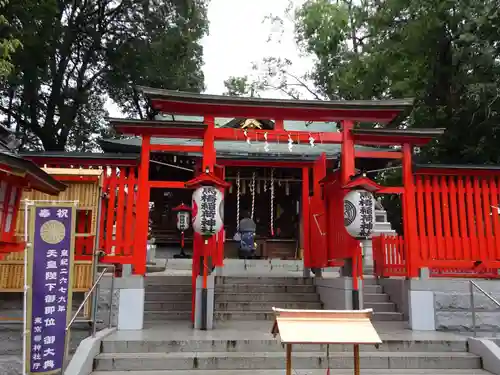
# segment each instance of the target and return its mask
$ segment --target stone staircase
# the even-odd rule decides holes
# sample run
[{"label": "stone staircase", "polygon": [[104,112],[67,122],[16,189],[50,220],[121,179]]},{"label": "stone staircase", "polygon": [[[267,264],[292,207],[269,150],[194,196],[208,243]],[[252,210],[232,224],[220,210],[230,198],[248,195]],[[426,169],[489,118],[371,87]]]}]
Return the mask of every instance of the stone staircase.
[{"label": "stone staircase", "polygon": [[190,276],[178,276],[152,275],[146,277],[144,317],[145,324],[152,323],[156,323],[159,321],[182,320],[189,320],[191,316],[192,289]]},{"label": "stone staircase", "polygon": [[276,307],[296,309],[321,309],[322,305],[312,279],[291,276],[285,277],[232,277],[222,276],[216,278],[215,303],[215,319],[220,321],[237,320],[253,321],[258,320],[274,320],[274,315],[271,307]]},{"label": "stone staircase", "polygon": [[[283,346],[268,334],[262,333],[262,337],[253,336],[242,328],[240,333],[234,328],[230,339],[224,338],[224,334],[214,334],[193,336],[183,339],[172,337],[166,332],[151,332],[149,336],[143,333],[135,337],[117,334],[104,340],[101,352],[95,359],[93,375],[269,375],[283,375],[285,365],[285,356]],[[406,340],[400,334],[397,338],[385,337],[382,344],[377,347],[371,345],[361,346],[361,367],[363,375],[376,375],[389,374],[393,375],[428,374],[459,375],[485,375],[489,373],[481,369],[481,358],[467,352],[467,345],[465,340],[437,338],[433,340]],[[326,345],[295,345],[293,355],[293,367],[295,375],[324,375],[327,364],[325,356]],[[330,367],[336,375],[352,374],[352,346],[344,345],[330,345]]]},{"label": "stone staircase", "polygon": [[377,321],[400,321],[404,320],[403,313],[399,312],[395,303],[390,301],[389,294],[385,293],[382,286],[378,284],[377,279],[365,275],[363,288],[364,308],[373,308],[373,316],[372,320]]}]

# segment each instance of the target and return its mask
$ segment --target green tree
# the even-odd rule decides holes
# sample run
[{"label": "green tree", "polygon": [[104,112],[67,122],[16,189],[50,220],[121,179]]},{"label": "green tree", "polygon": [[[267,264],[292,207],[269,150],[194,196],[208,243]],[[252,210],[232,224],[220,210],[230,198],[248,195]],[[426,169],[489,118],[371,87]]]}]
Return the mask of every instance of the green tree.
[{"label": "green tree", "polygon": [[[373,99],[414,97],[416,101],[415,109],[401,127],[443,127],[448,130],[440,139],[419,151],[417,158],[419,162],[494,164],[500,163],[500,152],[497,145],[500,138],[500,12],[497,1],[459,0],[455,1],[441,0],[307,0],[294,13],[297,45],[302,52],[314,58],[314,64],[310,72],[300,79],[304,82],[312,81],[314,89],[320,97],[332,99]],[[379,176],[386,181],[396,182],[400,176],[398,171]],[[293,93],[292,81],[284,79],[280,88]],[[384,201],[390,211],[397,200]],[[291,70],[291,65],[283,67],[282,76]],[[287,17],[273,18],[278,24]],[[280,60],[274,55],[274,61]],[[395,221],[397,215],[392,212]]]},{"label": "green tree", "polygon": [[500,104],[499,95],[500,41],[499,24],[500,14],[495,1],[469,1],[462,0],[451,2],[444,0],[421,1],[401,0],[371,1],[352,2],[347,0],[333,2],[326,0],[308,0],[297,12],[297,39],[303,49],[317,57],[312,74],[316,86],[329,98],[360,99],[394,97],[416,97],[416,107],[405,126],[434,127],[446,127],[448,132],[440,140],[424,150],[420,155],[422,161],[435,161],[443,163],[499,163],[500,159],[496,144],[499,136]]},{"label": "green tree", "polygon": [[223,82],[226,90],[222,95],[230,96],[234,96],[253,97],[255,94],[255,85],[249,80],[248,76],[239,77],[235,77],[231,76]]},{"label": "green tree", "polygon": [[134,89],[134,85],[150,85],[163,88],[189,90],[198,92],[203,90],[202,57],[201,39],[207,31],[206,0],[140,0],[48,1],[18,0],[8,4],[4,10],[4,16],[11,26],[12,35],[22,43],[24,48],[14,53],[12,57],[14,72],[2,87],[0,99],[0,111],[6,115],[6,124],[22,137],[24,148],[42,148],[46,150],[62,150],[66,149],[89,150],[94,149],[96,137],[106,130],[106,115],[105,104],[107,97],[113,99],[127,115],[147,118],[152,113],[144,113],[144,100]]},{"label": "green tree", "polygon": [[2,30],[0,33],[0,79],[5,77],[9,75],[13,69],[13,65],[11,61],[11,56],[17,49],[21,47],[21,44],[19,40],[15,38],[13,38],[9,31],[10,23],[3,14],[4,9],[8,4],[8,0],[0,0],[0,8],[2,12],[0,15],[0,30]]}]

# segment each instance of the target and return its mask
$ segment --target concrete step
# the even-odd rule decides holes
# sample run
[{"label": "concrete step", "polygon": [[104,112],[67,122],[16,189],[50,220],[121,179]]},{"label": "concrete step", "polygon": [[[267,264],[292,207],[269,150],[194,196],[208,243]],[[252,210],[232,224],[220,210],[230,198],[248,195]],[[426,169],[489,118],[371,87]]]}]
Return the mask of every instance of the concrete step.
[{"label": "concrete step", "polygon": [[150,302],[157,301],[166,301],[164,302],[177,301],[186,302],[192,300],[192,295],[191,291],[189,292],[155,292],[149,291],[145,293],[145,301],[147,302],[152,301]]},{"label": "concrete step", "polygon": [[393,302],[364,302],[364,306],[362,307],[369,309],[369,308],[373,309],[374,312],[395,312],[397,311],[396,306]]},{"label": "concrete step", "polygon": [[[148,353],[183,352],[240,352],[245,353],[257,351],[266,352],[284,352],[284,347],[279,341],[274,339],[252,340],[241,339],[237,340],[226,340],[222,339],[216,340],[199,340],[195,339],[181,340],[170,340],[167,338],[161,341],[149,339],[129,341],[104,340],[102,344],[102,353],[139,353],[144,352]],[[377,346],[371,345],[360,345],[361,352],[463,352],[467,351],[467,347],[466,340],[458,341],[453,340],[433,341],[388,340]],[[293,351],[318,352],[326,353],[326,345],[305,345],[297,344],[293,346]],[[348,354],[352,352],[352,345],[346,345],[336,344],[330,346],[330,353],[339,352]]]},{"label": "concrete step", "polygon": [[159,284],[157,285],[150,285],[146,286],[145,291],[146,294],[150,292],[179,292],[184,293],[191,292],[192,290],[192,285],[190,284],[181,284],[171,285],[163,284]]},{"label": "concrete step", "polygon": [[[102,353],[97,356],[95,362],[95,370],[118,370],[122,371],[139,370],[225,370],[248,369],[283,369],[285,356],[284,352],[253,352],[245,353],[223,352],[176,352],[172,353]],[[415,352],[361,352],[360,367],[364,369],[374,368],[379,369],[481,369],[481,359],[473,354],[459,352],[451,353],[429,352],[425,353]],[[325,369],[326,361],[324,352],[294,352],[292,360],[293,369]],[[351,353],[330,353],[330,368],[339,369],[353,369],[353,362]]]},{"label": "concrete step", "polygon": [[240,277],[224,276],[216,277],[216,285],[224,284],[228,284],[232,285],[237,284],[251,284],[253,285],[257,284],[272,285],[313,285],[314,279],[310,278],[288,277]]},{"label": "concrete step", "polygon": [[216,293],[220,292],[239,293],[304,293],[316,293],[316,287],[313,285],[276,285],[254,284],[227,284],[223,285],[216,285]]},{"label": "concrete step", "polygon": [[190,276],[174,276],[164,275],[158,276],[146,276],[145,281],[145,286],[160,285],[180,285],[191,284],[192,280]]},{"label": "concrete step", "polygon": [[382,286],[378,285],[364,285],[363,288],[363,292],[373,294],[379,293],[383,293],[383,289]]},{"label": "concrete step", "polygon": [[372,302],[388,302],[389,300],[389,296],[386,294],[380,294],[364,293],[363,295],[363,299],[365,303]]},{"label": "concrete step", "polygon": [[230,321],[234,320],[239,321],[272,321],[275,319],[275,315],[272,311],[266,312],[257,312],[227,311],[219,312],[221,311],[214,311],[214,319],[221,321]]},{"label": "concrete step", "polygon": [[298,293],[229,293],[225,292],[221,293],[220,292],[215,294],[215,302],[244,302],[248,301],[261,302],[292,302],[300,300],[306,302],[320,302],[319,296],[315,293],[304,293],[306,294]]},{"label": "concrete step", "polygon": [[378,285],[378,280],[370,274],[371,275],[364,275],[363,282],[364,285]]},{"label": "concrete step", "polygon": [[372,320],[375,321],[403,321],[404,319],[403,314],[399,312],[374,312],[373,315]]},{"label": "concrete step", "polygon": [[144,306],[145,311],[191,311],[192,302],[190,298],[188,301],[175,301],[167,302],[159,301],[145,302],[145,308]]},{"label": "concrete step", "polygon": [[319,302],[304,302],[300,301],[292,302],[259,302],[254,301],[250,302],[234,302],[216,303],[215,307],[217,312],[232,311],[247,311],[272,312],[272,307],[275,307],[291,309],[313,309],[318,310],[322,309],[322,304]]},{"label": "concrete step", "polygon": [[168,320],[189,320],[191,317],[191,308],[189,310],[175,311],[144,311],[144,321],[147,322],[170,321]]},{"label": "concrete step", "polygon": [[[201,371],[197,370],[161,370],[157,371],[96,371],[90,375],[199,375]],[[437,375],[436,369],[365,369],[361,368],[361,375]],[[202,370],[204,375],[284,375],[285,371],[282,369],[280,370]],[[439,375],[492,375],[489,372],[479,369],[439,369]],[[325,375],[325,369],[304,369],[299,372],[301,373],[293,372],[297,375]],[[352,375],[353,371],[345,369],[341,370],[334,370],[334,375]]]}]

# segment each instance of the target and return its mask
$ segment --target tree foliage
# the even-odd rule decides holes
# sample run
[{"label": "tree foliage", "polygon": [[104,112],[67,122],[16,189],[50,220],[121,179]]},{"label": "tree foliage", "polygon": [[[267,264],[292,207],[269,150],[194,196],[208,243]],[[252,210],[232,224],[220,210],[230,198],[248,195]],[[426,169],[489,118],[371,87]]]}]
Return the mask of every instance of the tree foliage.
[{"label": "tree foliage", "polygon": [[[500,133],[500,11],[495,1],[457,0],[425,0],[421,1],[403,0],[308,0],[293,12],[297,45],[303,53],[314,58],[314,64],[310,72],[300,77],[293,77],[293,62],[274,55],[259,63],[267,67],[267,72],[256,87],[287,92],[291,98],[297,98],[298,87],[311,98],[324,99],[373,99],[411,97],[416,98],[416,106],[404,126],[425,127],[443,127],[447,129],[446,135],[419,154],[421,160],[445,163],[500,163],[500,153],[497,146]],[[272,17],[274,22],[282,23],[286,17]]]},{"label": "tree foliage", "polygon": [[15,0],[5,6],[4,15],[10,25],[9,32],[22,43],[23,48],[12,55],[13,73],[1,87],[0,110],[5,116],[6,125],[15,130],[21,137],[25,148],[42,148],[46,150],[62,150],[66,149],[91,150],[94,146],[93,140],[106,129],[105,118],[107,114],[105,104],[108,97],[114,100],[125,114],[145,118],[151,115],[143,111],[143,99],[134,89],[134,85],[150,85],[163,88],[199,91],[203,90],[202,55],[200,40],[207,31],[206,0],[47,0],[43,1],[27,0]]},{"label": "tree foliage", "polygon": [[[447,128],[445,135],[418,153],[418,161],[451,164],[500,164],[500,151],[498,147],[500,136],[500,14],[497,0],[457,0],[307,0],[293,12],[297,45],[303,53],[314,58],[312,69],[300,79],[316,94],[308,97],[331,99],[375,99],[413,97],[417,102],[408,120],[401,126]],[[297,81],[286,76],[294,67],[282,65],[280,91],[288,93],[295,98]],[[399,171],[383,174],[383,179],[397,182]],[[286,17],[273,17],[280,24]],[[276,64],[268,64],[271,71],[276,71]],[[278,61],[279,57],[275,56],[267,61]]]},{"label": "tree foliage", "polygon": [[13,66],[11,59],[12,54],[19,48],[21,47],[20,41],[12,36],[8,31],[10,24],[9,22],[3,14],[4,9],[8,4],[8,0],[0,0],[0,57],[0,80],[7,76],[12,72]]},{"label": "tree foliage", "polygon": [[246,96],[253,97],[255,94],[256,88],[254,84],[250,80],[248,76],[241,77],[230,77],[224,81],[224,85],[226,90],[222,95],[231,96]]}]

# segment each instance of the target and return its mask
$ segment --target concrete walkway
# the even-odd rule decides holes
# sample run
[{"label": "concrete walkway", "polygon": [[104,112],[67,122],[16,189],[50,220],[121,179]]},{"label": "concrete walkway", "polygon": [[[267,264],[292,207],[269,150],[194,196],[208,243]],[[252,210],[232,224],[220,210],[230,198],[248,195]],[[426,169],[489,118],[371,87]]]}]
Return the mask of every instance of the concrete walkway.
[{"label": "concrete walkway", "polygon": [[[174,321],[162,323],[152,324],[139,331],[118,331],[105,338],[104,342],[113,341],[139,341],[143,340],[152,341],[181,340],[265,340],[274,339],[271,333],[272,323],[259,321],[218,322],[215,330],[207,331],[193,330],[190,322],[180,321]],[[403,322],[373,322],[383,342],[385,341],[466,341],[467,337],[456,333],[448,332],[424,331],[412,331],[407,328],[407,323]]]}]

